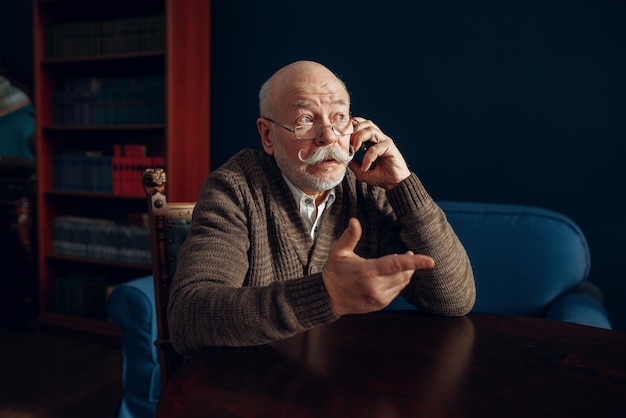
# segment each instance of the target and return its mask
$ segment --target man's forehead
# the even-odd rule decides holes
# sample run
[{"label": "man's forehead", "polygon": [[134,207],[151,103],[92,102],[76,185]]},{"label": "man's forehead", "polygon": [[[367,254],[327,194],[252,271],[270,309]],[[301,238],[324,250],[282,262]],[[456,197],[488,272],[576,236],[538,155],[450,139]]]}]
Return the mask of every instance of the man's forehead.
[{"label": "man's forehead", "polygon": [[334,107],[349,106],[349,101],[345,98],[338,95],[334,95],[328,96],[324,95],[316,98],[316,100],[299,99],[290,104],[289,110],[293,110],[306,109],[317,107],[321,105],[329,105]]},{"label": "man's forehead", "polygon": [[284,68],[275,74],[272,98],[274,105],[291,112],[306,109],[313,109],[321,107],[350,107],[350,96],[343,82],[333,73],[325,67],[319,64],[310,62],[298,62]]}]

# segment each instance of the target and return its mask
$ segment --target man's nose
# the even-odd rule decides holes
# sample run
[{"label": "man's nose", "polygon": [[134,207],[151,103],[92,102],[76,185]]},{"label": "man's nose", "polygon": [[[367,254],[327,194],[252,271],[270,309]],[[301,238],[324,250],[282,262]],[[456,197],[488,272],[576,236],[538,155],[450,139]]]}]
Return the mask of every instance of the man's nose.
[{"label": "man's nose", "polygon": [[332,128],[332,125],[326,125],[321,128],[321,131],[315,140],[317,145],[329,145],[335,142],[337,142],[338,138]]}]

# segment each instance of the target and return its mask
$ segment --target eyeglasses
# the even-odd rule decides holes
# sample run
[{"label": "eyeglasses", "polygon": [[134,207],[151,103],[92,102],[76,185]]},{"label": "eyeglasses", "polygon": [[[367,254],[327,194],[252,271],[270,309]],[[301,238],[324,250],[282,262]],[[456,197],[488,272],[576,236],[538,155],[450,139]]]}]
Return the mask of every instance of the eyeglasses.
[{"label": "eyeglasses", "polygon": [[299,125],[292,129],[277,122],[269,118],[263,117],[262,118],[294,134],[297,140],[312,140],[321,136],[326,127],[330,127],[333,133],[338,137],[349,135],[354,132],[354,128],[350,119],[333,123],[329,125],[325,125],[307,124]]}]

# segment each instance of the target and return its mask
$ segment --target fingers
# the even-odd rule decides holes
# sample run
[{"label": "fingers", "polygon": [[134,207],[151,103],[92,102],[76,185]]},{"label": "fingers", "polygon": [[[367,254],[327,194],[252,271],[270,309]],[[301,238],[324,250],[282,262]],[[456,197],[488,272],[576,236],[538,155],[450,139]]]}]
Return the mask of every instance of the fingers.
[{"label": "fingers", "polygon": [[355,173],[371,171],[375,166],[376,160],[387,151],[380,148],[380,144],[387,138],[377,126],[371,121],[366,120],[360,117],[353,118],[354,128],[354,132],[351,138],[351,144],[354,149],[363,151],[364,153],[361,161],[354,160],[350,163],[350,167]]},{"label": "fingers", "polygon": [[[375,269],[379,275],[384,276],[392,275],[406,271],[410,271],[412,275],[413,270],[432,269],[435,265],[434,258],[421,254],[414,254],[411,250],[403,254],[391,254],[372,261],[376,263]],[[348,226],[339,238],[333,245],[331,252],[343,257],[351,256],[355,255],[354,251],[362,235],[362,228],[358,219],[354,218],[350,218]]]},{"label": "fingers", "polygon": [[433,259],[425,255],[415,254],[411,251],[401,254],[388,255],[378,258],[365,259],[357,255],[354,251],[362,235],[362,226],[356,218],[351,218],[346,229],[331,247],[327,262],[322,271],[322,278],[334,310],[340,316],[345,314],[370,312],[384,308],[409,283],[415,270],[429,269],[433,268],[435,264]]},{"label": "fingers", "polygon": [[367,142],[362,146],[366,147],[366,151],[362,159],[360,168],[363,172],[367,172],[374,169],[379,158],[385,156],[390,155],[390,151],[391,141],[386,141],[378,140],[379,142],[372,145],[367,145],[371,142]]},{"label": "fingers", "polygon": [[406,254],[395,254],[382,257],[378,259],[378,263],[379,274],[382,276],[389,276],[404,272],[408,272],[412,274],[415,270],[433,269],[435,265],[434,260],[428,256],[420,254],[415,254],[409,250]]},{"label": "fingers", "polygon": [[362,230],[360,222],[355,218],[350,218],[348,226],[339,238],[333,245],[334,249],[337,250],[340,255],[345,256],[352,254],[358,243],[362,235]]},{"label": "fingers", "polygon": [[353,117],[354,125],[354,132],[351,139],[352,145],[355,149],[360,149],[363,145],[367,148],[371,147],[383,141],[386,137],[374,123],[361,117]]}]

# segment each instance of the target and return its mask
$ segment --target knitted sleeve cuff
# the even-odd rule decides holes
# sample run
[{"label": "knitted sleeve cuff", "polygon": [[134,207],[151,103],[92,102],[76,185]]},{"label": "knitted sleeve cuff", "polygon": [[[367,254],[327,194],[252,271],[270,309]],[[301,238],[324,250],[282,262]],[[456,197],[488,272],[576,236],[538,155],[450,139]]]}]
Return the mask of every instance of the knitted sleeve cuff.
[{"label": "knitted sleeve cuff", "polygon": [[397,216],[401,219],[405,215],[423,210],[425,206],[430,206],[433,201],[431,197],[426,190],[417,176],[413,172],[410,176],[397,186],[387,192],[387,198]]},{"label": "knitted sleeve cuff", "polygon": [[321,273],[317,273],[312,275],[297,279],[285,282],[285,292],[288,299],[301,326],[305,329],[332,322],[339,318],[334,311],[327,292],[323,282]]}]

